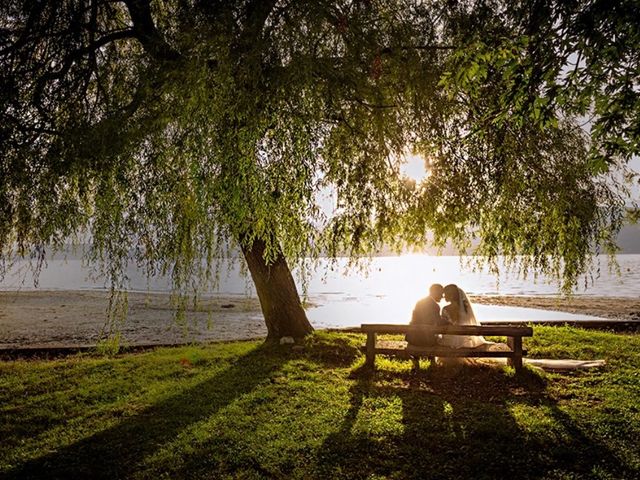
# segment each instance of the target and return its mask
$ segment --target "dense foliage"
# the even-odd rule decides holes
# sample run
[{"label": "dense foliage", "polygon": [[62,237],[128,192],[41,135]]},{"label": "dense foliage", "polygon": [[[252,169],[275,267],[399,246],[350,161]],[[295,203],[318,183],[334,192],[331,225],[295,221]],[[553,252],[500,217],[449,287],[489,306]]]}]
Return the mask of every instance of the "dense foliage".
[{"label": "dense foliage", "polygon": [[[325,254],[359,256],[387,245],[398,247],[451,240],[464,249],[475,234],[480,241],[476,251],[490,261],[502,254],[521,261],[521,268],[556,275],[567,290],[588,267],[590,255],[600,248],[612,252],[625,205],[615,173],[639,149],[638,41],[637,2],[618,2],[612,9],[597,1],[436,1],[316,0],[262,1],[43,0],[35,2],[3,1],[0,19],[0,253],[5,260],[15,253],[41,258],[44,246],[61,244],[71,237],[91,238],[93,260],[101,260],[116,287],[127,287],[124,271],[129,261],[170,274],[180,292],[203,287],[202,279],[215,279],[216,258],[235,245],[263,241],[267,263],[281,253],[292,262]],[[417,184],[399,173],[403,158],[412,149],[424,156],[429,175]]]}]

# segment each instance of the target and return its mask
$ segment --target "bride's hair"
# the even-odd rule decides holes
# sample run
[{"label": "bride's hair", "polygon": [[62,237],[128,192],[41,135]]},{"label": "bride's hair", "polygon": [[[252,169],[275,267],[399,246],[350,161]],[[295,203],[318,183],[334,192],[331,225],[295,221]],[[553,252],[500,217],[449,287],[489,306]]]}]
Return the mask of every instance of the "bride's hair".
[{"label": "bride's hair", "polygon": [[460,301],[460,297],[457,285],[453,284],[449,284],[444,287],[444,293],[445,297],[452,299],[454,301],[458,302]]}]

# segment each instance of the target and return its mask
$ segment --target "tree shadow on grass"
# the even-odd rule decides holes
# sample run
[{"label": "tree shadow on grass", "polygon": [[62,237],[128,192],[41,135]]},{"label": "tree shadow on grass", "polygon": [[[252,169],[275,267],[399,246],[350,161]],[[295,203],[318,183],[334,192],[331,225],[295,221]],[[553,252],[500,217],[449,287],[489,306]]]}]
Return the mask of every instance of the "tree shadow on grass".
[{"label": "tree shadow on grass", "polygon": [[[352,374],[356,381],[351,390],[350,406],[338,431],[327,437],[318,453],[314,476],[320,478],[360,479],[382,477],[405,479],[437,479],[470,478],[477,479],[532,478],[634,478],[638,473],[566,414],[546,392],[544,380],[534,372],[526,371],[520,379],[507,375],[503,369],[476,366],[462,368],[454,377],[436,368],[415,376],[403,373],[360,369]],[[402,411],[402,432],[382,434],[370,431],[357,421],[359,415],[375,419],[377,405],[389,405],[399,399]],[[549,431],[529,431],[518,415],[543,413],[549,425]]]},{"label": "tree shadow on grass", "polygon": [[147,408],[134,416],[123,419],[121,423],[51,453],[27,462],[6,473],[8,479],[99,479],[111,480],[130,476],[143,459],[192,425],[209,417],[238,398],[250,392],[260,384],[278,372],[289,357],[283,350],[263,345],[236,360],[231,366],[200,383]]},{"label": "tree shadow on grass", "polygon": [[[314,447],[305,441],[301,441],[299,450],[291,438],[297,438],[294,429],[304,430],[311,427],[305,422],[309,415],[308,404],[296,402],[295,398],[301,392],[289,386],[286,378],[282,384],[277,377],[274,388],[265,388],[262,393],[269,399],[264,405],[264,397],[251,398],[246,397],[237,403],[237,416],[232,419],[233,429],[219,425],[225,421],[219,418],[215,435],[203,436],[191,443],[189,451],[182,455],[178,462],[168,465],[157,465],[155,471],[161,471],[170,478],[277,478],[281,479],[298,478],[312,478],[307,475],[307,461],[315,456]],[[334,369],[349,369],[361,354],[356,344],[347,337],[319,334],[305,339],[305,349],[292,350],[289,356],[291,364],[282,369],[283,379],[289,374],[306,376],[304,372],[309,371],[311,378],[315,372],[321,371],[325,374]],[[255,425],[253,431],[245,424],[248,412],[261,423]],[[326,407],[320,395],[312,401],[320,408]],[[311,381],[315,390],[322,388],[321,384]],[[323,433],[322,426],[318,432]]]}]

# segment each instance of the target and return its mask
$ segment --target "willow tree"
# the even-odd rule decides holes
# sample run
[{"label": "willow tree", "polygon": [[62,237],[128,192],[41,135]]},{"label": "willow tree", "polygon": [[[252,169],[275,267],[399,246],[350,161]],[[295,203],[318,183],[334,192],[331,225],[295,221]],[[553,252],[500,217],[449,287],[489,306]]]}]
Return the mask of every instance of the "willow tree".
[{"label": "willow tree", "polygon": [[[500,255],[519,262],[522,269],[554,275],[568,290],[587,269],[592,252],[601,247],[612,251],[624,204],[608,173],[638,150],[637,77],[617,71],[616,60],[637,69],[637,29],[628,11],[588,16],[593,22],[571,23],[595,2],[469,2],[264,0],[215,1],[162,0],[4,1],[0,21],[1,108],[0,131],[0,249],[2,256],[42,254],[45,245],[58,245],[74,235],[92,239],[92,259],[104,266],[115,290],[126,288],[126,263],[136,261],[150,274],[169,273],[179,294],[200,289],[215,276],[217,260],[228,246],[240,247],[259,296],[270,338],[311,332],[289,266],[320,255],[360,257],[385,246],[441,244],[448,239],[465,249],[472,234],[481,239],[476,251],[491,263]],[[400,167],[409,149],[423,154],[430,175],[417,184],[400,175]],[[602,103],[612,78],[623,91],[620,102],[634,105],[636,117]],[[603,43],[600,26],[613,24],[622,43],[613,53]],[[572,119],[589,111],[597,117],[590,137]],[[335,199],[332,212],[322,208],[319,198],[324,191]]]}]

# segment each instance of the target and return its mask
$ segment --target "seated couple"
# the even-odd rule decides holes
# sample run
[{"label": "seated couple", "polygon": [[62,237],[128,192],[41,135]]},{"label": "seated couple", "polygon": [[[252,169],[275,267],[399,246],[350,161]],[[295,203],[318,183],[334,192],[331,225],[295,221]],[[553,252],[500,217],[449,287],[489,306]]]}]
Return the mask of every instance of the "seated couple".
[{"label": "seated couple", "polygon": [[[452,283],[444,287],[439,284],[433,284],[429,290],[429,296],[418,301],[413,311],[412,319],[410,323],[413,326],[479,325],[476,319],[471,305],[464,291]],[[426,332],[414,331],[407,334],[406,339],[408,343],[414,346],[428,346],[441,345],[453,348],[473,348],[490,343],[481,336],[441,335],[430,335]],[[449,304],[440,309],[439,303],[443,297]]]}]

